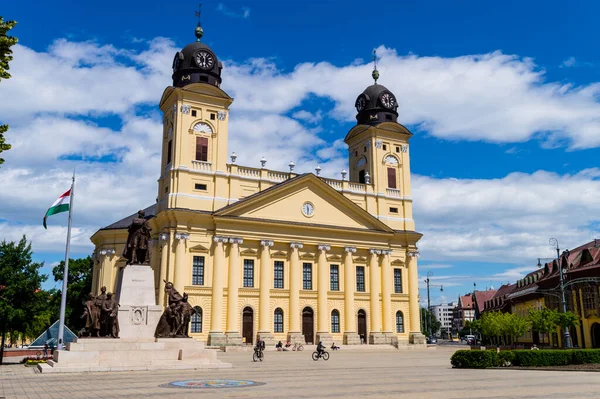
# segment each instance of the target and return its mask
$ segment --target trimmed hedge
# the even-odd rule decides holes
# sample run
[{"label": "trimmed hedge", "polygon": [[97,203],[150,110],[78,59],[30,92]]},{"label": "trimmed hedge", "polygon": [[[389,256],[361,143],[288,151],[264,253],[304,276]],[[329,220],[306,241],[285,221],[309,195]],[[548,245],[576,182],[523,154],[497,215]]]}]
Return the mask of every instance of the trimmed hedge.
[{"label": "trimmed hedge", "polygon": [[498,366],[498,355],[496,351],[488,350],[458,350],[451,356],[451,363],[454,368],[483,368]]},{"label": "trimmed hedge", "polygon": [[574,350],[516,350],[502,351],[498,354],[493,350],[460,350],[454,353],[451,359],[452,366],[458,368],[481,368],[503,366],[539,367],[556,366],[575,364],[581,364],[600,363],[600,349],[578,349]]}]

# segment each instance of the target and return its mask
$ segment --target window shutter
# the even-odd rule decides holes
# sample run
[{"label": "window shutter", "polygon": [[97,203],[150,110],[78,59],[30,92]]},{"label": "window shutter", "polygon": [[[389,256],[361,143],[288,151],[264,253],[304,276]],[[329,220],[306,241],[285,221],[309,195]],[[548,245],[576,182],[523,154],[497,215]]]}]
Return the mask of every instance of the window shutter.
[{"label": "window shutter", "polygon": [[197,137],[196,140],[196,160],[199,161],[207,162],[208,158],[208,139],[204,137]]},{"label": "window shutter", "polygon": [[397,188],[396,183],[396,170],[393,168],[389,168],[387,169],[388,179],[388,188],[392,188],[395,189]]}]

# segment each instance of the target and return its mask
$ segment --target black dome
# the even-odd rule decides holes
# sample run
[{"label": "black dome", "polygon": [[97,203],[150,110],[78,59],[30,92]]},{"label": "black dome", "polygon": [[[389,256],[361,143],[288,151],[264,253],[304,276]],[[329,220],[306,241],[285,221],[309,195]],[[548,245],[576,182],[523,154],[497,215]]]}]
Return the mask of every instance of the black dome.
[{"label": "black dome", "polygon": [[221,76],[222,64],[217,58],[215,54],[210,47],[198,41],[185,46],[180,52],[176,53],[173,63],[173,86],[180,87],[194,83],[206,83],[219,87],[222,81]]},{"label": "black dome", "polygon": [[355,104],[358,112],[356,118],[358,124],[376,125],[383,122],[397,122],[398,113],[397,112],[397,103],[396,98],[392,92],[388,90],[385,86],[375,83],[364,90],[358,97]]}]

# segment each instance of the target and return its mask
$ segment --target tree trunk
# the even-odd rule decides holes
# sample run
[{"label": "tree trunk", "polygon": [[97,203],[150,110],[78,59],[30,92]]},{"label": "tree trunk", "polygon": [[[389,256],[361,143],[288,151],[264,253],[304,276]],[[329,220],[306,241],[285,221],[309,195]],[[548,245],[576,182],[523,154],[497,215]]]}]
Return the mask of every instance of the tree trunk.
[{"label": "tree trunk", "polygon": [[5,342],[5,330],[3,327],[1,335],[0,352],[0,365],[4,364],[3,363],[4,350]]}]

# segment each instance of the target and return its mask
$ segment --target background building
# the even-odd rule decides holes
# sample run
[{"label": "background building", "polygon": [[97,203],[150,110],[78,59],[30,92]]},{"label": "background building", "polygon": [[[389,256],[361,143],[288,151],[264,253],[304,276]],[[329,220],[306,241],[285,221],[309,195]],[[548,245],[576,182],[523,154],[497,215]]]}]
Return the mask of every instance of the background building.
[{"label": "background building", "polygon": [[473,305],[472,294],[467,294],[459,297],[457,306],[453,310],[453,326],[454,330],[458,331],[464,328],[467,321],[473,321],[474,319],[475,313]]},{"label": "background building", "polygon": [[[222,66],[213,50],[199,40],[203,32],[199,25],[196,31],[198,40],[176,53],[173,62],[173,85],[166,88],[160,101],[164,125],[162,133],[162,164],[159,172],[157,202],[146,209],[153,236],[151,267],[155,273],[157,302],[165,305],[164,281],[172,281],[176,289],[189,295],[189,301],[198,311],[191,321],[190,334],[213,345],[234,345],[254,343],[257,336],[269,343],[278,340],[358,343],[425,343],[420,331],[416,244],[422,235],[416,232],[412,214],[409,148],[410,131],[397,122],[397,102],[393,93],[378,83],[379,72],[373,71],[374,83],[356,98],[357,124],[347,135],[349,166],[340,180],[321,178],[320,172],[298,175],[290,161],[289,171],[269,170],[263,158],[260,168],[236,164],[236,155],[228,151],[229,109],[234,100],[220,88]],[[122,253],[132,215],[97,231],[91,238],[95,245],[96,263],[93,280],[95,292],[103,285],[113,292],[118,285],[120,271],[125,264]]]},{"label": "background building", "polygon": [[431,307],[431,311],[435,317],[441,324],[440,329],[434,334],[438,335],[442,335],[442,333],[449,333],[452,331],[453,321],[453,309],[457,306],[457,302],[452,302],[438,305],[434,305]]}]

